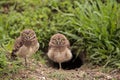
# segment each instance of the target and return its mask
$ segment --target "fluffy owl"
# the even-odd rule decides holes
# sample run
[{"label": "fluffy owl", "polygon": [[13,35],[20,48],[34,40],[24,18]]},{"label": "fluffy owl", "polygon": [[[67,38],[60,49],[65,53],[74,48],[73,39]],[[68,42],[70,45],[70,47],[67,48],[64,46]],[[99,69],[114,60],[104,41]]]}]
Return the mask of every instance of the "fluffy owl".
[{"label": "fluffy owl", "polygon": [[15,40],[14,47],[11,54],[11,58],[14,59],[16,58],[14,57],[18,57],[26,59],[25,60],[25,64],[27,67],[27,58],[31,56],[33,54],[39,49],[39,45],[35,32],[31,29],[26,29],[22,31],[19,37]]},{"label": "fluffy owl", "polygon": [[49,44],[49,49],[47,54],[49,59],[50,59],[55,62],[59,63],[59,69],[62,69],[61,63],[68,61],[72,58],[72,54],[70,48],[70,44],[66,37],[62,34],[58,33],[56,34],[54,34],[51,38]]}]

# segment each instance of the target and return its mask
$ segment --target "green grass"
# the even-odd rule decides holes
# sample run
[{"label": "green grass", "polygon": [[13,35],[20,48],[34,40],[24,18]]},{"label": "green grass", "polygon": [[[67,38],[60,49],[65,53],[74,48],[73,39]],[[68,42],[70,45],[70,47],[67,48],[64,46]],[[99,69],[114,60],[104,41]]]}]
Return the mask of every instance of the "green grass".
[{"label": "green grass", "polygon": [[9,77],[12,75],[10,74],[15,74],[19,71],[18,70],[22,68],[22,66],[18,64],[20,64],[20,62],[18,61],[11,62],[9,59],[6,58],[5,52],[0,52],[0,79],[2,79],[6,76]]},{"label": "green grass", "polygon": [[[20,33],[23,29],[29,28],[33,29],[36,33],[40,44],[40,51],[37,55],[41,54],[41,51],[46,52],[48,48],[48,43],[52,35],[58,32],[65,34],[70,41],[73,54],[76,54],[77,58],[84,50],[87,54],[87,57],[90,63],[101,66],[106,67],[120,68],[120,14],[120,4],[118,3],[114,0],[108,0],[104,3],[103,3],[99,0],[64,0],[29,0],[19,0],[21,1],[16,0],[12,0],[6,1],[8,0],[2,0],[0,3],[0,44],[1,44],[9,51],[11,51],[13,46],[14,40],[14,39],[18,37]],[[0,63],[0,65],[4,66],[8,65],[7,64],[6,58],[2,56],[5,52],[1,52],[0,57],[1,58],[3,62]],[[39,57],[36,58],[39,60]]]},{"label": "green grass", "polygon": [[59,72],[55,72],[50,74],[49,73],[49,77],[53,79],[64,80],[65,80],[67,75],[63,73]]}]

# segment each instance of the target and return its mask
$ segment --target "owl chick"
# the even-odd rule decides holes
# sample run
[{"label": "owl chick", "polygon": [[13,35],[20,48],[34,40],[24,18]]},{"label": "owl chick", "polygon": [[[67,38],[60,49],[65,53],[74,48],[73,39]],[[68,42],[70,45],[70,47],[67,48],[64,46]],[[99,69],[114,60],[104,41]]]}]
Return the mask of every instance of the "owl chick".
[{"label": "owl chick", "polygon": [[72,58],[72,54],[70,48],[70,44],[66,37],[62,34],[58,33],[56,34],[54,34],[51,38],[49,44],[49,49],[47,54],[49,58],[55,62],[59,63],[59,69],[62,69],[61,63],[68,61]]},{"label": "owl chick", "polygon": [[25,59],[25,64],[27,67],[27,58],[31,56],[33,54],[39,49],[39,45],[35,32],[31,29],[26,29],[22,31],[19,37],[15,40],[14,47],[11,54],[11,58],[14,59],[16,58],[14,57],[18,57],[17,56]]}]

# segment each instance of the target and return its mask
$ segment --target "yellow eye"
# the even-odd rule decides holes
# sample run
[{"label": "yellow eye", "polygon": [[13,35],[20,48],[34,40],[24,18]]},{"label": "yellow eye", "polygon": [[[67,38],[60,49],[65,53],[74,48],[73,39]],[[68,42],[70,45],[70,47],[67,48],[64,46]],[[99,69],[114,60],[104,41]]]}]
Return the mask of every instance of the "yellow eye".
[{"label": "yellow eye", "polygon": [[32,36],[32,34],[29,34],[29,36]]},{"label": "yellow eye", "polygon": [[26,36],[25,32],[24,34],[23,32],[22,36]]},{"label": "yellow eye", "polygon": [[56,39],[51,39],[54,41],[56,41]]},{"label": "yellow eye", "polygon": [[62,39],[62,41],[65,41],[65,39]]}]

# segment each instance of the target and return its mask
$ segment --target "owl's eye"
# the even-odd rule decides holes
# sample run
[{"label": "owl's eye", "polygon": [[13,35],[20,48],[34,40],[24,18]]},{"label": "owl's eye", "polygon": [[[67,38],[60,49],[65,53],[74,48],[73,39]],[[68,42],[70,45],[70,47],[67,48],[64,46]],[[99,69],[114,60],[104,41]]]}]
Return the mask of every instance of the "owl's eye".
[{"label": "owl's eye", "polygon": [[23,32],[22,36],[26,36],[25,32],[24,34]]},{"label": "owl's eye", "polygon": [[65,41],[65,39],[62,39],[62,41]]},{"label": "owl's eye", "polygon": [[51,39],[54,41],[56,41],[56,39]]}]

